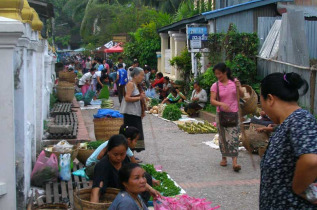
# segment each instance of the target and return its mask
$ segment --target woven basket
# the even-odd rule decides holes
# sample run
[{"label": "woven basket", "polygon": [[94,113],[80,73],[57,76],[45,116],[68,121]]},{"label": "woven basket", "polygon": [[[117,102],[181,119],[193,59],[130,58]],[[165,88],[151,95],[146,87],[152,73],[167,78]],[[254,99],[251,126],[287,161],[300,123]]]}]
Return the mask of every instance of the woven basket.
[{"label": "woven basket", "polygon": [[255,91],[250,86],[246,85],[242,85],[242,87],[245,87],[247,91],[250,95],[250,98],[245,101],[244,106],[243,104],[241,108],[242,110],[242,114],[243,116],[248,114],[252,114],[256,112],[257,109],[258,97]]},{"label": "woven basket", "polygon": [[58,86],[63,87],[74,87],[74,84],[66,81],[59,81],[58,84]]},{"label": "woven basket", "polygon": [[101,196],[99,203],[96,203],[90,202],[91,190],[91,188],[87,189],[85,189],[75,190],[73,194],[74,200],[74,210],[103,210],[108,209],[117,195],[120,191],[119,189],[111,188],[107,188],[105,194]]},{"label": "woven basket", "polygon": [[[57,157],[59,159],[60,154],[67,154],[65,153],[58,152],[52,151],[48,151],[47,148],[52,147],[54,146],[52,145],[49,146],[44,148],[44,150],[46,157],[50,157],[50,156],[53,152]],[[71,162],[73,162],[76,158],[78,154],[79,147],[76,145],[75,145],[72,150],[71,155]]]},{"label": "woven basket", "polygon": [[259,148],[266,147],[268,143],[269,137],[269,136],[267,133],[263,132],[257,132],[256,129],[259,128],[264,127],[266,126],[251,123],[249,129],[245,131],[246,139],[243,140],[243,146],[250,152],[254,152],[259,150]]},{"label": "woven basket", "polygon": [[44,204],[40,206],[35,208],[35,210],[43,210],[52,209],[56,210],[58,209],[62,210],[66,210],[68,209],[68,205],[66,204]]},{"label": "woven basket", "polygon": [[77,158],[81,163],[85,165],[87,160],[92,154],[95,150],[93,149],[79,149],[78,152]]},{"label": "woven basket", "polygon": [[94,119],[94,129],[96,140],[109,140],[109,139],[111,136],[119,134],[120,127],[121,127],[124,122],[123,123],[123,118],[96,118],[98,119]]},{"label": "woven basket", "polygon": [[76,79],[76,74],[72,72],[65,72],[61,71],[60,73],[59,71],[59,81],[66,81],[71,83],[75,83]]},{"label": "woven basket", "polygon": [[75,92],[75,88],[74,85],[71,87],[62,86],[58,85],[57,88],[57,97],[60,102],[72,102],[74,97]]}]

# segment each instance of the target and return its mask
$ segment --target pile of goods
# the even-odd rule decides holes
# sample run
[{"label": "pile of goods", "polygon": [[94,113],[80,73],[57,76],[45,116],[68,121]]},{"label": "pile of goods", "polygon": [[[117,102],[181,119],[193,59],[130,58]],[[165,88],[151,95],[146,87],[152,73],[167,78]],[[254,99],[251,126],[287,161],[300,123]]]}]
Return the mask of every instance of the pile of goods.
[{"label": "pile of goods", "polygon": [[112,109],[114,106],[114,101],[110,99],[102,99],[101,108],[104,109]]},{"label": "pile of goods", "polygon": [[175,105],[167,105],[164,110],[162,116],[163,118],[168,120],[175,121],[179,120],[182,116],[182,111]]},{"label": "pile of goods", "polygon": [[172,198],[168,197],[161,197],[157,199],[154,203],[154,206],[155,210],[179,209],[186,210],[192,210],[196,209],[203,210],[213,210],[221,208],[219,207],[221,206],[211,207],[212,202],[208,201],[205,199],[191,197],[187,195],[180,195]]},{"label": "pile of goods", "polygon": [[158,114],[159,113],[158,106],[153,106],[151,110],[150,108],[150,113],[153,114]]},{"label": "pile of goods", "polygon": [[198,122],[200,123],[191,122],[187,122],[184,124],[178,124],[178,127],[182,130],[190,134],[200,134],[213,133],[217,133],[217,128],[208,122],[206,121],[203,122],[205,123]]},{"label": "pile of goods", "polygon": [[80,145],[80,149],[90,149],[94,150],[98,148],[99,146],[105,142],[106,141],[90,141],[92,142],[88,142],[82,143]]},{"label": "pile of goods", "polygon": [[159,172],[155,170],[154,165],[148,164],[144,165],[142,165],[143,169],[148,173],[155,179],[161,182],[160,186],[153,186],[153,188],[160,192],[163,196],[172,196],[179,195],[181,191],[181,189],[175,185],[174,181],[168,178],[168,176],[166,172]]},{"label": "pile of goods", "polygon": [[154,98],[150,98],[150,107],[153,107],[159,105],[161,101],[158,99]]}]

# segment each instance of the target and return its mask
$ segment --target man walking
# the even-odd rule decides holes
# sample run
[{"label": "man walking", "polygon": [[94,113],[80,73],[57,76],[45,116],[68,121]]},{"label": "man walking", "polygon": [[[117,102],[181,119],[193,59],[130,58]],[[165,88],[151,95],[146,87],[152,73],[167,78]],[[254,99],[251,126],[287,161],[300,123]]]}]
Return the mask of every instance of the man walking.
[{"label": "man walking", "polygon": [[118,96],[120,104],[121,105],[122,100],[124,96],[125,91],[125,87],[128,81],[127,75],[127,71],[123,68],[123,64],[121,63],[119,63],[118,66],[117,77],[116,82],[118,85]]}]

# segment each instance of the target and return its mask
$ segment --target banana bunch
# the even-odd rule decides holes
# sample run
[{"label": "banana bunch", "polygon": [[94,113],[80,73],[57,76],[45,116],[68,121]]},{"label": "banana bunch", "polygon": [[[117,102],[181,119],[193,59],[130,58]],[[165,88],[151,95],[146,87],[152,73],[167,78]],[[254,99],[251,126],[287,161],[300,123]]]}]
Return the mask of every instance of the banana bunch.
[{"label": "banana bunch", "polygon": [[101,108],[112,109],[114,106],[114,101],[110,99],[106,100],[108,99],[102,99],[102,101]]},{"label": "banana bunch", "polygon": [[182,125],[183,124],[178,124],[178,127],[186,132],[190,134],[200,134],[213,133],[217,133],[217,128],[210,124],[209,122],[205,121],[203,122],[205,123],[197,123],[191,122],[193,123],[187,122]]}]

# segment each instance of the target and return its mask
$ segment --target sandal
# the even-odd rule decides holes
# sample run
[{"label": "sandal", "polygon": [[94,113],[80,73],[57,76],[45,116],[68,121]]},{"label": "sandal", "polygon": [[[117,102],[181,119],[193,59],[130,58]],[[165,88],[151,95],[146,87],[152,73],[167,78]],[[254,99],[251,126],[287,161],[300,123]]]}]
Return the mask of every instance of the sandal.
[{"label": "sandal", "polygon": [[235,165],[234,164],[233,169],[235,172],[239,172],[241,170],[241,166],[239,165]]},{"label": "sandal", "polygon": [[220,164],[220,166],[224,167],[227,166],[227,161],[221,161]]}]

